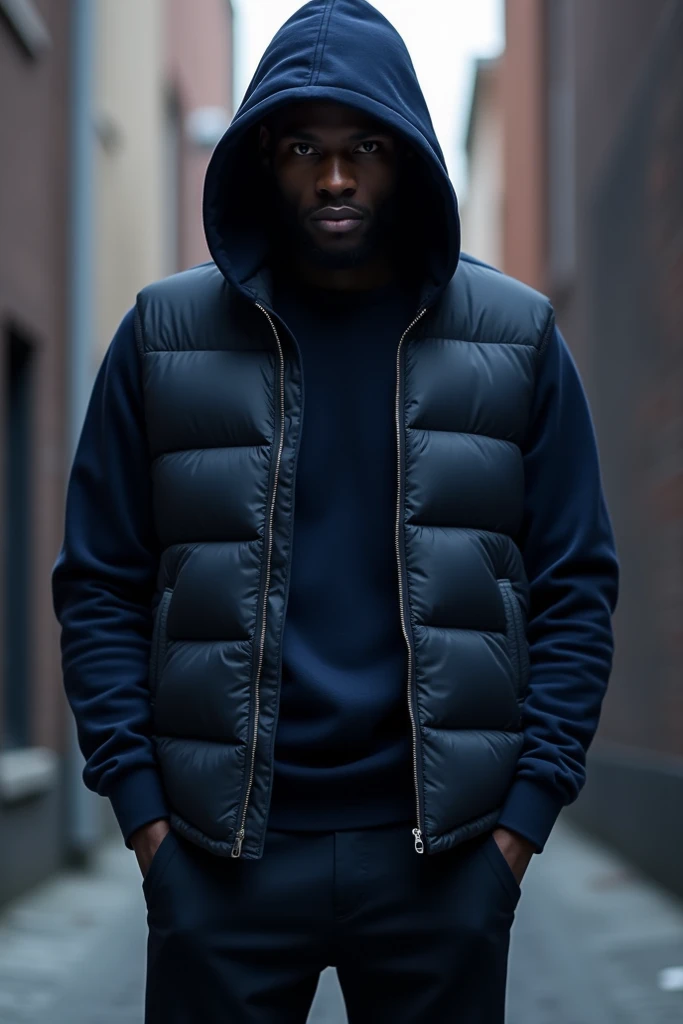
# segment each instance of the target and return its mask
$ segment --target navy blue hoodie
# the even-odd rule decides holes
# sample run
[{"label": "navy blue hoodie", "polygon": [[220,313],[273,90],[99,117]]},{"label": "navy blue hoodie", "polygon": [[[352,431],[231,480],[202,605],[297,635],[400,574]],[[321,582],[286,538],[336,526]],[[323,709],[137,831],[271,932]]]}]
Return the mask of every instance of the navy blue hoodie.
[{"label": "navy blue hoodie", "polygon": [[[110,798],[126,838],[145,823],[168,814],[163,789],[156,769],[147,689],[152,597],[159,556],[152,515],[150,468],[145,429],[140,367],[129,313],[121,324],[98,375],[69,484],[65,539],[53,576],[55,607],[61,623],[65,684],[86,758],[85,783]],[[575,798],[583,782],[586,751],[596,729],[613,653],[610,617],[616,600],[617,572],[612,535],[603,497],[593,428],[578,373],[558,332],[547,346],[540,369],[524,463],[526,491],[524,525],[519,539],[531,590],[529,636],[532,671],[525,711],[525,740],[518,771],[499,822],[531,839],[541,850],[561,807]],[[364,0],[313,0],[289,20],[267,49],[238,113],[211,161],[205,188],[205,229],[213,258],[226,277],[241,291],[267,257],[267,237],[256,221],[251,189],[255,158],[254,129],[274,108],[297,99],[338,100],[379,118],[413,144],[425,173],[425,220],[429,248],[421,301],[432,303],[455,270],[460,256],[457,203],[407,50],[391,25]],[[349,506],[362,523],[367,493],[351,494]]]}]

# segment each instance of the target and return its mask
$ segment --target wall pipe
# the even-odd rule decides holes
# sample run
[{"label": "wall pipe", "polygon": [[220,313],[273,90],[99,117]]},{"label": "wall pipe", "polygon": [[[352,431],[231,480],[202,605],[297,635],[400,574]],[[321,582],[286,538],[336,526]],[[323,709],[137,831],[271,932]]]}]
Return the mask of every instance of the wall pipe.
[{"label": "wall pipe", "polygon": [[[68,324],[69,334],[68,369],[69,415],[69,462],[74,458],[93,383],[94,295],[94,171],[96,134],[93,110],[96,0],[71,0],[70,127],[69,163],[70,171],[70,228]],[[82,780],[84,760],[78,745],[75,722],[70,714],[66,765],[66,841],[70,857],[85,861],[99,839],[102,829],[97,797],[86,789]]]}]

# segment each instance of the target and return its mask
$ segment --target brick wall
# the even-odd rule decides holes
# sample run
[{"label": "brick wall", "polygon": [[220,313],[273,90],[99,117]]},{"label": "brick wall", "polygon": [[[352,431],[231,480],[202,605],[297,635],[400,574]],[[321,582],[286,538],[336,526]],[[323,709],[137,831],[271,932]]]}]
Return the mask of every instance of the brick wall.
[{"label": "brick wall", "polygon": [[683,10],[677,0],[604,0],[600,4],[579,0],[576,5],[577,57],[576,89],[578,269],[573,289],[557,301],[561,321],[571,323],[580,340],[581,366],[594,409],[607,489],[622,561],[622,599],[616,620],[617,650],[614,675],[603,718],[600,737],[641,750],[683,757],[683,402]]},{"label": "brick wall", "polygon": [[504,126],[504,155],[505,177],[503,228],[503,268],[505,272],[541,290],[545,288],[546,230],[546,206],[545,126],[544,121],[545,101],[544,0],[508,0],[506,7],[506,49],[501,61],[501,90]]}]

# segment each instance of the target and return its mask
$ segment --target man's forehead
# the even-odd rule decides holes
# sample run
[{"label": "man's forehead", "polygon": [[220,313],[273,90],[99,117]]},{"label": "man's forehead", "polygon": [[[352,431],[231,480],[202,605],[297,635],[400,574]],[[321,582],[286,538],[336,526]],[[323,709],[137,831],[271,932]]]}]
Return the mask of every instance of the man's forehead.
[{"label": "man's forehead", "polygon": [[276,113],[271,122],[272,129],[276,135],[284,135],[299,131],[314,133],[331,129],[350,132],[373,131],[391,135],[390,129],[380,121],[355,108],[337,103],[313,102],[309,101],[293,104]]}]

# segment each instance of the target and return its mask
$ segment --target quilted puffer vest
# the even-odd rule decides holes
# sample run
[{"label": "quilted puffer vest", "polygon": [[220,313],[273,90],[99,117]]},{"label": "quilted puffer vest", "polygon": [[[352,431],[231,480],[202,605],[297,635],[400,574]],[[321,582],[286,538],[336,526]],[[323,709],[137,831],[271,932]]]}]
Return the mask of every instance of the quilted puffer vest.
[{"label": "quilted puffer vest", "polygon": [[[149,682],[158,758],[175,828],[190,840],[219,855],[258,858],[262,853],[268,816],[291,553],[296,457],[302,419],[302,370],[293,338],[266,303],[250,304],[211,263],[150,286],[137,296],[136,329],[141,354],[156,528],[161,548]],[[552,311],[545,297],[465,256],[436,305],[422,313],[397,344],[397,493],[396,544],[400,585],[397,600],[406,646],[406,726],[413,734],[416,850],[436,853],[492,827],[511,783],[521,747],[521,710],[529,673],[526,627],[528,588],[517,539],[523,522],[523,457],[540,353],[553,328]]]}]

